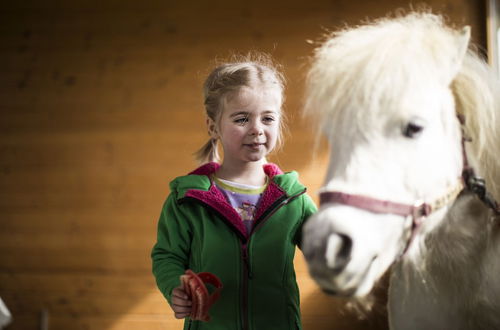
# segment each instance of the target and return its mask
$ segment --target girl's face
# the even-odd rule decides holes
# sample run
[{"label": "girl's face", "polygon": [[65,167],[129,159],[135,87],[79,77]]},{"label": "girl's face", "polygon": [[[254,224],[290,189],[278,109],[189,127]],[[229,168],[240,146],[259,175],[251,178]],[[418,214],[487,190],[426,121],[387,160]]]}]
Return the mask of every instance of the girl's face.
[{"label": "girl's face", "polygon": [[255,162],[265,160],[266,155],[272,151],[276,144],[279,133],[279,125],[281,110],[281,95],[276,89],[272,88],[267,89],[262,87],[254,88],[245,87],[228,99],[220,117],[217,133],[216,133],[221,142],[224,153],[224,162],[239,163]]}]

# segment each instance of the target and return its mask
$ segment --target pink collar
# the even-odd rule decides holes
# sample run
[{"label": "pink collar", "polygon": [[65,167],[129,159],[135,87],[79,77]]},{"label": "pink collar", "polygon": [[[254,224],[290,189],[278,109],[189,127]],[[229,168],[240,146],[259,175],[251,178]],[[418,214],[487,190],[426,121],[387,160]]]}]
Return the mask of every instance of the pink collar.
[{"label": "pink collar", "polygon": [[[211,183],[210,187],[208,191],[191,189],[186,192],[185,196],[197,199],[203,202],[219,212],[237,232],[247,239],[249,235],[239,215],[231,205],[227,202],[225,197],[215,184]],[[276,201],[286,194],[283,189],[271,180],[263,194],[260,202],[255,214],[255,219],[262,217],[266,210],[270,209]],[[205,175],[209,177],[221,166],[213,161],[202,166],[190,173],[196,175]],[[265,174],[270,178],[283,173],[277,165],[271,163],[263,166]]]},{"label": "pink collar", "polygon": [[[188,174],[200,175],[204,175],[209,176],[214,173],[220,168],[220,164],[219,164],[215,162],[209,162],[199,167],[193,171]],[[268,163],[268,164],[263,165],[263,168],[265,173],[269,178],[273,178],[276,174],[277,175],[283,174],[283,172],[277,165],[272,163]]]}]

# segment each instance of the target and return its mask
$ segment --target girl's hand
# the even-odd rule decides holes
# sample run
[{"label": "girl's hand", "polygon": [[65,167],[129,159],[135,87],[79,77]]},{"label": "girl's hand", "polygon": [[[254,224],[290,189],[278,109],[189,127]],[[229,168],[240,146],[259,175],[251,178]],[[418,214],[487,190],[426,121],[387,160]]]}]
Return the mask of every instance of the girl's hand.
[{"label": "girl's hand", "polygon": [[190,316],[192,303],[188,296],[181,286],[173,289],[172,294],[172,303],[171,307],[174,312],[177,319],[181,319]]}]

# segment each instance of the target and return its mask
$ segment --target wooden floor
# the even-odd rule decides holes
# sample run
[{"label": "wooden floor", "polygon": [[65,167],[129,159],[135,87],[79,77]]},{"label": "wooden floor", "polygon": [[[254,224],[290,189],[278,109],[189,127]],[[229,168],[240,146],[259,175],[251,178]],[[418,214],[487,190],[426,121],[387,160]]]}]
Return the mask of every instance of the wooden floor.
[{"label": "wooden floor", "polygon": [[[406,0],[370,1],[326,0],[307,2],[297,0],[257,1],[242,3],[227,0],[209,1],[42,1],[5,2],[0,10],[0,295],[15,317],[10,330],[40,329],[41,316],[47,317],[50,330],[126,330],[181,329],[182,322],[174,319],[171,311],[156,288],[151,272],[150,252],[155,240],[157,219],[171,179],[196,167],[191,155],[206,140],[201,95],[201,84],[215,57],[253,50],[270,52],[285,68],[288,80],[286,108],[291,123],[285,149],[272,159],[286,170],[297,169],[314,198],[323,176],[327,159],[324,148],[313,154],[313,138],[308,123],[301,119],[302,90],[307,61],[313,50],[310,40],[318,40],[326,28],[332,29],[383,15],[400,7],[408,8]],[[302,312],[305,330],[340,329],[387,329],[384,308],[364,321],[343,308],[345,301],[323,295],[309,277],[299,251],[296,262],[302,297]],[[434,0],[426,2],[436,11],[444,11],[456,24],[471,24],[475,41],[484,46],[484,7],[475,0]]]}]

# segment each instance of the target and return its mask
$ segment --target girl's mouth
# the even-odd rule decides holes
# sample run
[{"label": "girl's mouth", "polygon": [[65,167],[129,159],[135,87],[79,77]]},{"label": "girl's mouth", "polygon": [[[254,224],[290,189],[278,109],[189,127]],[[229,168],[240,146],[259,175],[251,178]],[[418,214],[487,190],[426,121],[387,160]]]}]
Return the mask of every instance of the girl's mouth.
[{"label": "girl's mouth", "polygon": [[248,144],[245,144],[245,146],[246,146],[253,149],[257,149],[261,147],[262,146],[264,146],[264,143],[252,143]]}]

